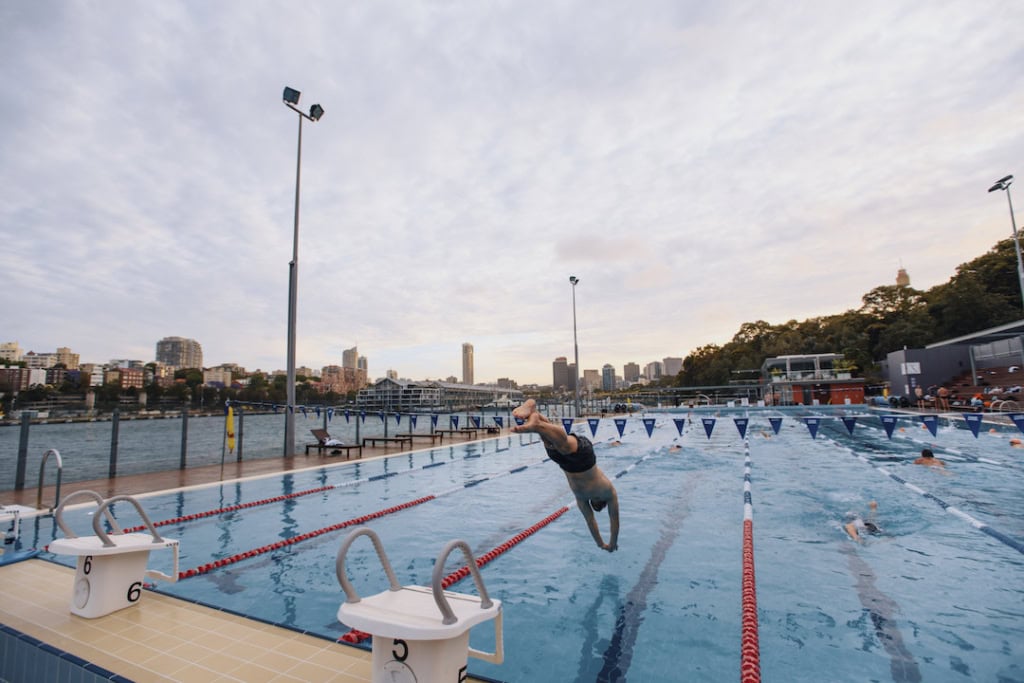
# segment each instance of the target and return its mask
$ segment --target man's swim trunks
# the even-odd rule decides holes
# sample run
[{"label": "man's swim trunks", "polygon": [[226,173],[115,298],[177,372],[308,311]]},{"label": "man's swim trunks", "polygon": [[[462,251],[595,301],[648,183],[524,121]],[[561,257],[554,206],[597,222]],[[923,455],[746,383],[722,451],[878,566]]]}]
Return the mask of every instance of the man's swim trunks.
[{"label": "man's swim trunks", "polygon": [[592,468],[597,463],[592,443],[586,436],[576,436],[578,444],[576,452],[568,454],[563,454],[545,444],[545,448],[551,460],[557,463],[565,472],[574,473],[582,473]]}]

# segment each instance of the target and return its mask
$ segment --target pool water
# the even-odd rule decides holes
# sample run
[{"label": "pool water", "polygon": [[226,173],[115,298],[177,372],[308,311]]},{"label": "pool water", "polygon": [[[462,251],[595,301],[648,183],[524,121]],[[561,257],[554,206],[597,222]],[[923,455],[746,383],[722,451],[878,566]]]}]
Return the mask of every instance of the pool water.
[{"label": "pool water", "polygon": [[[623,513],[618,553],[597,549],[559,471],[534,439],[516,436],[140,498],[153,521],[326,487],[335,488],[161,527],[161,534],[181,540],[181,571],[433,494],[439,497],[366,523],[379,535],[401,583],[428,585],[436,556],[448,540],[462,538],[480,555],[569,504],[571,509],[481,569],[490,596],[503,600],[506,660],[501,666],[469,659],[470,674],[506,681],[722,681],[739,676],[744,445],[732,417],[749,415],[761,672],[764,680],[895,681],[935,680],[1024,681],[1024,555],[879,471],[886,470],[1017,541],[1024,539],[1023,452],[1009,447],[1010,427],[974,436],[955,420],[941,425],[935,437],[907,419],[889,439],[876,416],[861,418],[852,434],[827,410],[815,439],[798,414],[787,414],[777,435],[767,420],[781,411],[718,412],[713,434],[708,438],[697,414],[681,436],[674,421],[686,414],[647,415],[657,424],[649,436],[639,418],[629,418],[621,438],[612,420],[602,420],[594,438],[599,466],[614,479]],[[158,583],[155,589],[336,639],[349,631],[335,617],[343,596],[335,575],[335,555],[348,530],[338,530],[171,584]],[[359,539],[348,554],[347,570],[361,596],[386,590],[386,579],[368,540]],[[855,545],[841,528],[850,513],[866,514],[869,500],[876,500],[882,534]],[[948,463],[948,475],[909,463],[926,444]],[[493,627],[486,623],[472,630],[472,647],[493,650]],[[87,514],[71,510],[65,518],[81,535],[89,534]],[[55,536],[48,518],[34,523],[39,545]],[[149,565],[167,572],[170,558],[155,553]],[[468,579],[450,590],[476,593]],[[134,512],[122,508],[123,524],[135,523]],[[461,554],[451,554],[449,572],[461,564]],[[607,515],[598,515],[607,534]]]}]

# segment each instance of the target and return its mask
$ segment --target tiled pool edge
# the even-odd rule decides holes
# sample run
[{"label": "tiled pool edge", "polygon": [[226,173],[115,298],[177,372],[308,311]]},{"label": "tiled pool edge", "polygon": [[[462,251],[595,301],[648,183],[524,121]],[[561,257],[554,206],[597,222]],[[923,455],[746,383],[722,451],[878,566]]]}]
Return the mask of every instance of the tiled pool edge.
[{"label": "tiled pool edge", "polygon": [[32,683],[38,681],[51,681],[55,683],[70,681],[85,683],[112,681],[120,683],[133,683],[133,681],[89,662],[77,656],[54,647],[34,637],[4,624],[0,624],[0,680],[16,683]]}]

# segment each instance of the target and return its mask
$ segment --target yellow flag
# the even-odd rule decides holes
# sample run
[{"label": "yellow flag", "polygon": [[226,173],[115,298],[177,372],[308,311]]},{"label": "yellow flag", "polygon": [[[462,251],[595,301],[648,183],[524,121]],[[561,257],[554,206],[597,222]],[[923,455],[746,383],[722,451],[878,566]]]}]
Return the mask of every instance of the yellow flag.
[{"label": "yellow flag", "polygon": [[233,407],[228,406],[226,417],[226,427],[227,441],[229,452],[233,453],[233,450],[235,446],[235,435],[233,415]]}]

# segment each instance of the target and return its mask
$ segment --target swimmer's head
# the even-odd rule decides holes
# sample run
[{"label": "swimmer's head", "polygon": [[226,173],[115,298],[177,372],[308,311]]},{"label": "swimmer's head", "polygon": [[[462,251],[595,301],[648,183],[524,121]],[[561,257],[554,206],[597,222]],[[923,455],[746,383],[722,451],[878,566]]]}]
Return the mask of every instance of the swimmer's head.
[{"label": "swimmer's head", "polygon": [[928,448],[924,448],[921,452],[921,457],[926,458],[930,458],[934,457],[932,450]]},{"label": "swimmer's head", "polygon": [[880,528],[874,523],[869,521],[865,521],[864,526],[865,530],[873,534],[877,534],[881,532]]}]

